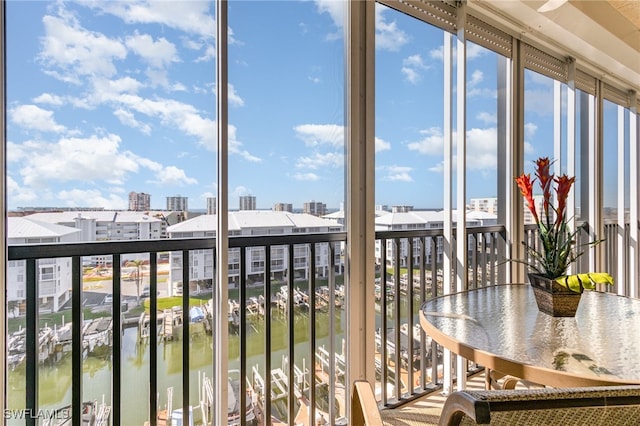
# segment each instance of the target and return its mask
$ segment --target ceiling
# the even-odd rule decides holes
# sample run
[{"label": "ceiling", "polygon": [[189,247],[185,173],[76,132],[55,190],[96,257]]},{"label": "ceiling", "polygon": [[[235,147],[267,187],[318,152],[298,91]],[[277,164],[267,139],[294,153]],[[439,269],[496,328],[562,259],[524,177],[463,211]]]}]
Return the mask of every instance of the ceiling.
[{"label": "ceiling", "polygon": [[545,12],[537,11],[541,6],[547,4],[547,0],[469,0],[468,4],[473,9],[484,13],[488,12],[497,20],[519,36],[519,38],[535,45],[541,45],[560,55],[576,58],[579,65],[603,80],[622,80],[627,89],[634,88],[640,95],[640,0],[550,0],[555,8]]},{"label": "ceiling", "polygon": [[621,40],[633,48],[636,52],[640,52],[640,1],[636,0],[631,1],[624,0],[591,1],[579,0],[569,0],[570,5],[575,7],[587,16],[605,28]]}]

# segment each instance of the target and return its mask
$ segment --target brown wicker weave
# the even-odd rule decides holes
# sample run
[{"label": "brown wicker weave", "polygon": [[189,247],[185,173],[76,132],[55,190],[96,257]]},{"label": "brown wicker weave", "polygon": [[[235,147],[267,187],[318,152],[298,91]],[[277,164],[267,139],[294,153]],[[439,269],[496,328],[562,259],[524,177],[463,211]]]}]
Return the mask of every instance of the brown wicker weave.
[{"label": "brown wicker weave", "polygon": [[506,390],[469,390],[454,392],[447,397],[442,408],[436,403],[427,403],[429,397],[418,404],[409,404],[393,409],[384,409],[379,411],[373,391],[367,382],[356,382],[352,398],[353,426],[442,426],[487,424],[505,426],[626,426],[640,426],[640,386],[612,386],[569,388],[542,388]]},{"label": "brown wicker weave", "polygon": [[448,397],[443,409],[439,425],[444,426],[485,424],[511,426],[516,425],[560,425],[564,426],[579,425],[597,426],[640,425],[640,386],[604,386],[587,388],[508,390],[476,391],[466,391],[454,392]]}]

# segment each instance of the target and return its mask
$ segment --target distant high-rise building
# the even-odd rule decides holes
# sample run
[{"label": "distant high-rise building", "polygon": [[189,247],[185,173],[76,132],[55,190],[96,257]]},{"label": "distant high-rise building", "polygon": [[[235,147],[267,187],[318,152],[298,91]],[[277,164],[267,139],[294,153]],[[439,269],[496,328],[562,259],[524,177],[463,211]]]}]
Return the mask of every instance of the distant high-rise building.
[{"label": "distant high-rise building", "polygon": [[306,213],[317,216],[322,216],[327,215],[326,204],[321,202],[312,201],[308,202],[305,202],[303,206],[303,212]]},{"label": "distant high-rise building", "polygon": [[293,208],[291,203],[275,203],[273,207],[273,211],[281,211],[293,213]]},{"label": "distant high-rise building", "polygon": [[138,193],[133,191],[129,193],[129,211],[146,211],[150,210],[150,194],[144,193]]},{"label": "distant high-rise building", "polygon": [[485,198],[471,198],[469,204],[468,209],[472,211],[479,211],[491,213],[493,214],[497,214],[497,207],[498,209],[497,201],[498,201],[497,197],[489,197]]},{"label": "distant high-rise building", "polygon": [[392,207],[392,212],[395,213],[404,213],[409,212],[413,210],[413,206],[405,205],[395,205],[393,206]]},{"label": "distant high-rise building", "polygon": [[208,215],[212,215],[216,214],[217,211],[216,206],[216,197],[207,197],[207,213]]},{"label": "distant high-rise building", "polygon": [[239,210],[256,210],[256,197],[254,196],[248,195],[246,196],[240,196],[239,199]]},{"label": "distant high-rise building", "polygon": [[183,197],[178,195],[174,196],[166,197],[166,209],[169,211],[179,211],[188,212],[188,197]]}]

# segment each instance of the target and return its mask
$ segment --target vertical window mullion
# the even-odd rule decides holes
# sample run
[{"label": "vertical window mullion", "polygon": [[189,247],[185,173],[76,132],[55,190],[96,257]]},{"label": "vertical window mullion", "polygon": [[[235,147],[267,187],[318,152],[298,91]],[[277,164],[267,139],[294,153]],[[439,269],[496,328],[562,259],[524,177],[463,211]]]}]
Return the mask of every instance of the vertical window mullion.
[{"label": "vertical window mullion", "polygon": [[625,240],[625,162],[625,107],[618,105],[617,108],[617,192],[617,208],[616,241],[617,245],[616,268],[616,274],[618,294],[623,295],[628,294],[628,283],[626,282],[624,274],[627,255]]},{"label": "vertical window mullion", "polygon": [[[629,132],[630,150],[629,154],[630,158],[630,169],[629,173],[630,177],[630,224],[637,224],[639,219],[640,200],[638,194],[639,190],[638,181],[640,179],[639,166],[640,161],[638,147],[640,141],[638,129],[639,121],[636,92],[630,92],[630,104],[629,119],[630,127]],[[629,296],[635,298],[639,295],[640,284],[638,280],[640,273],[638,264],[639,260],[639,235],[638,226],[630,226],[629,262],[628,265],[628,275],[631,282],[629,288]]]},{"label": "vertical window mullion", "polygon": [[[566,153],[567,175],[576,177],[576,94],[575,90],[576,64],[575,60],[571,59],[568,62],[567,104],[567,148]],[[575,230],[575,213],[576,209],[575,202],[576,198],[575,193],[578,187],[574,185],[574,190],[569,192],[566,207],[566,214],[568,221],[568,225],[571,233]],[[573,273],[575,265],[571,264],[567,273]]]},{"label": "vertical window mullion", "polygon": [[216,264],[216,277],[213,288],[213,300],[214,310],[217,314],[213,319],[214,341],[214,349],[212,353],[212,361],[214,368],[214,387],[216,396],[214,405],[213,423],[223,426],[228,424],[227,412],[228,402],[228,349],[229,337],[227,320],[228,316],[228,260],[229,256],[228,225],[228,1],[216,1],[216,66],[217,164],[217,186],[216,209],[217,213],[216,252],[215,260]]},{"label": "vertical window mullion", "polygon": [[[443,84],[444,89],[443,110],[444,176],[444,194],[443,253],[443,294],[450,294],[452,286],[452,277],[450,272],[453,264],[453,221],[452,216],[453,204],[452,195],[453,191],[452,184],[453,140],[452,136],[453,92],[453,34],[444,31],[444,54],[443,61],[444,65]],[[446,395],[451,392],[453,387],[453,378],[451,372],[452,353],[445,349],[443,353],[443,391]],[[432,256],[437,256],[437,244],[436,249],[432,251]],[[432,283],[435,289],[437,281]]]},{"label": "vertical window mullion", "polygon": [[[455,262],[457,266],[456,281],[456,291],[462,291],[468,289],[468,242],[466,222],[466,155],[467,151],[466,142],[466,67],[466,36],[465,31],[467,6],[463,3],[458,9],[457,21],[456,66],[456,183],[456,233],[457,237],[456,244],[456,255]],[[464,390],[466,386],[466,360],[461,356],[456,356],[457,390]]]}]

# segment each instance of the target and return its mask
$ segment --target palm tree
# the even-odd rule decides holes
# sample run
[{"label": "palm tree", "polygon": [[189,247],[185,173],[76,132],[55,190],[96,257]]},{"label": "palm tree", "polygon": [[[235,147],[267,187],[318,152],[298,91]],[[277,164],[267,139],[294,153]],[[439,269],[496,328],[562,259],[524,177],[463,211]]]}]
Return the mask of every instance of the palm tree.
[{"label": "palm tree", "polygon": [[138,259],[134,259],[136,260],[127,261],[126,266],[130,267],[134,267],[137,269],[130,275],[133,275],[136,283],[136,287],[137,305],[140,301],[140,284],[142,280],[142,268],[144,264],[142,260]]}]

